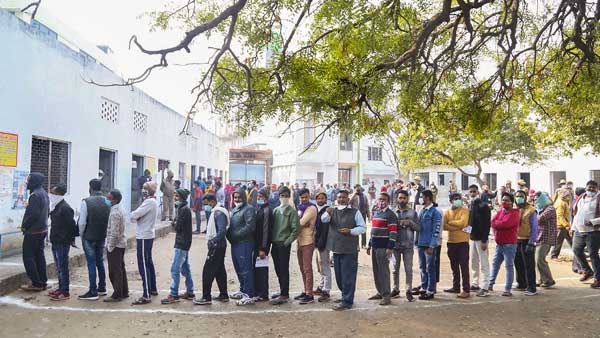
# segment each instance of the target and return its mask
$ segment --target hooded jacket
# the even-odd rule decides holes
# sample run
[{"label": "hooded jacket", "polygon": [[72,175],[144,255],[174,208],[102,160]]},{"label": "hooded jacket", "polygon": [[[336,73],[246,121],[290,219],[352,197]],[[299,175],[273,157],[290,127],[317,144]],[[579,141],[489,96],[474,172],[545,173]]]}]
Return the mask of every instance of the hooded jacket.
[{"label": "hooded jacket", "polygon": [[74,211],[66,201],[63,200],[58,203],[50,214],[51,221],[50,240],[53,245],[59,244],[68,245],[72,243],[79,234],[79,230],[74,219]]},{"label": "hooded jacket", "polygon": [[24,234],[35,234],[46,233],[48,229],[49,203],[49,199],[48,195],[42,186],[45,176],[35,172],[30,174],[27,189],[31,192],[29,198],[28,203],[23,218],[21,227]]},{"label": "hooded jacket", "polygon": [[254,242],[254,238],[256,227],[256,212],[254,208],[247,203],[245,190],[242,187],[234,191],[242,197],[242,204],[238,207],[234,207],[231,212],[230,225],[227,231],[227,238],[232,245],[238,244],[244,242]]},{"label": "hooded jacket", "polygon": [[181,200],[182,204],[178,207],[177,216],[175,227],[176,235],[174,247],[185,251],[189,251],[191,246],[192,240],[192,218],[191,211],[188,205],[186,200]]}]

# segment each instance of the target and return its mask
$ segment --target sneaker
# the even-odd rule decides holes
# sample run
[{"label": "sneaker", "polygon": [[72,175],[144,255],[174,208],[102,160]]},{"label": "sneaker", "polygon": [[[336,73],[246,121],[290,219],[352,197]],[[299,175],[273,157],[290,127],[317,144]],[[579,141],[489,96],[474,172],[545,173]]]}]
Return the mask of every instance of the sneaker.
[{"label": "sneaker", "polygon": [[179,298],[186,300],[194,300],[195,298],[195,294],[193,293],[186,292],[180,295],[179,294]]},{"label": "sneaker", "polygon": [[372,296],[369,298],[367,299],[370,300],[380,300],[384,298],[379,294],[375,294],[377,295]]},{"label": "sneaker", "polygon": [[94,301],[99,299],[99,298],[98,294],[95,294],[90,291],[89,291],[84,294],[79,296],[78,295],[78,299],[83,300],[87,300]]},{"label": "sneaker", "polygon": [[419,297],[420,300],[430,300],[434,299],[434,294],[432,293],[424,293],[426,294],[421,294]]},{"label": "sneaker", "polygon": [[59,291],[51,296],[50,295],[50,300],[55,301],[61,301],[70,299],[70,294],[67,292],[63,292]]},{"label": "sneaker", "polygon": [[386,306],[391,304],[391,299],[389,298],[383,298],[379,303],[380,306]]},{"label": "sneaker", "polygon": [[318,302],[322,303],[325,302],[329,302],[330,300],[330,296],[329,292],[325,291],[322,291],[322,292],[318,299]]},{"label": "sneaker", "polygon": [[480,291],[480,287],[475,285],[471,285],[470,290],[471,291],[473,292]]},{"label": "sneaker", "polygon": [[212,300],[210,299],[203,298],[199,299],[193,299],[193,304],[198,305],[210,305],[212,304]]},{"label": "sneaker", "polygon": [[340,303],[333,306],[332,309],[335,311],[341,311],[348,310],[352,308],[352,306],[344,304],[340,302]]},{"label": "sneaker", "polygon": [[319,286],[317,289],[313,291],[313,294],[318,296],[321,295],[322,291],[322,290]]},{"label": "sneaker", "polygon": [[512,291],[504,291],[501,295],[501,296],[506,297],[511,297],[513,296],[511,292]]},{"label": "sneaker", "polygon": [[252,299],[254,299],[255,303],[260,302],[265,302],[270,300],[266,297],[258,296],[256,296]]},{"label": "sneaker", "polygon": [[303,305],[308,304],[314,303],[314,296],[307,295],[307,296],[300,300],[299,304]]},{"label": "sneaker", "polygon": [[236,305],[241,306],[251,305],[255,304],[254,299],[250,297],[246,295],[244,295],[246,296],[236,302]]},{"label": "sneaker", "polygon": [[97,293],[99,297],[100,296],[106,296],[107,294],[107,290],[105,289],[98,289]]},{"label": "sneaker", "polygon": [[392,290],[392,292],[390,294],[390,298],[395,299],[400,297],[400,293],[399,290]]},{"label": "sneaker", "polygon": [[307,294],[303,292],[301,294],[295,297],[294,296],[294,300],[301,300],[307,296]]},{"label": "sneaker", "polygon": [[414,302],[414,300],[415,300],[413,295],[411,291],[409,290],[407,291],[406,292],[406,299],[410,302]]},{"label": "sneaker", "polygon": [[45,287],[41,286],[35,286],[30,283],[28,284],[21,285],[20,290],[28,292],[37,292],[44,291],[45,289]]},{"label": "sneaker", "polygon": [[447,289],[443,290],[444,292],[449,293],[459,294],[460,292],[460,290],[459,289],[449,288],[451,289]]},{"label": "sneaker", "polygon": [[470,297],[470,293],[465,291],[462,292],[457,295],[457,298],[465,299]]},{"label": "sneaker", "polygon": [[240,291],[236,291],[234,294],[230,295],[230,298],[236,300],[242,300],[240,299],[244,298],[245,294],[244,293]]},{"label": "sneaker", "polygon": [[287,303],[289,300],[289,298],[279,296],[281,297],[276,297],[278,298],[271,299],[270,304],[273,305],[281,305]]},{"label": "sneaker", "polygon": [[221,302],[226,303],[224,302],[229,302],[229,296],[227,295],[220,295],[216,297],[215,300]]},{"label": "sneaker", "polygon": [[533,296],[538,295],[537,291],[530,291],[528,290],[524,292],[524,295],[527,296]]},{"label": "sneaker", "polygon": [[600,280],[595,279],[591,285],[590,286],[591,288],[596,289],[600,289]]},{"label": "sneaker", "polygon": [[58,289],[53,290],[49,291],[47,295],[51,297],[55,294],[61,293],[60,292],[60,290]]},{"label": "sneaker", "polygon": [[180,301],[180,297],[178,295],[176,296],[169,294],[165,299],[164,297],[161,301],[161,304],[170,304],[177,303]]},{"label": "sneaker", "polygon": [[475,295],[478,297],[488,297],[489,295],[489,291],[484,289],[482,289]]},{"label": "sneaker", "polygon": [[548,289],[554,289],[556,284],[555,280],[550,282],[543,283],[542,282],[541,287]]},{"label": "sneaker", "polygon": [[280,297],[280,293],[275,293],[270,296],[271,299],[275,299]]},{"label": "sneaker", "polygon": [[422,290],[418,287],[416,287],[410,290],[410,291],[412,295],[418,295],[423,294],[421,293],[425,290]]},{"label": "sneaker", "polygon": [[584,282],[592,278],[593,276],[590,274],[584,272],[582,275],[582,276],[579,280],[580,282]]}]

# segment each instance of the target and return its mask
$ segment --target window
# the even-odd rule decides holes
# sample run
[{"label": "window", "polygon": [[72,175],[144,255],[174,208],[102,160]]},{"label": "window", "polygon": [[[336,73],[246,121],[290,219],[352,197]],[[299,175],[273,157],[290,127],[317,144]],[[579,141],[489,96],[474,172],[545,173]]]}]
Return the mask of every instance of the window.
[{"label": "window", "polygon": [[462,174],[461,179],[461,190],[465,191],[469,189],[469,176]]},{"label": "window", "polygon": [[304,147],[306,148],[314,142],[315,136],[315,129],[314,124],[312,120],[306,120],[304,124]]},{"label": "window", "polygon": [[380,147],[368,147],[368,160],[371,161],[382,161],[382,148]]},{"label": "window", "polygon": [[100,149],[99,154],[99,177],[102,182],[102,192],[106,194],[112,190],[115,186],[115,160],[116,156],[115,152],[107,150]]},{"label": "window", "polygon": [[317,172],[317,183],[319,184],[323,184],[324,174],[323,172]]},{"label": "window", "polygon": [[484,173],[484,181],[488,186],[490,191],[495,191],[497,188],[497,174],[495,173]]},{"label": "window", "polygon": [[119,121],[119,104],[103,97],[102,99],[101,97],[101,118],[104,120],[117,124]]},{"label": "window", "polygon": [[523,172],[519,173],[519,179],[521,179],[525,181],[526,183],[525,187],[530,187],[530,173],[528,172]]},{"label": "window", "polygon": [[60,183],[68,184],[69,156],[69,144],[65,142],[56,141],[35,137],[33,137],[32,140],[30,172],[38,172],[43,174],[46,178],[43,185],[47,192],[51,186]]},{"label": "window", "polygon": [[596,182],[600,182],[600,170],[590,170],[590,179],[596,181]]},{"label": "window", "polygon": [[557,189],[561,179],[566,179],[566,172],[564,171],[551,171],[550,174],[550,186],[551,194],[554,194],[555,190]]},{"label": "window", "polygon": [[205,167],[201,166],[199,168],[199,176],[201,176],[201,178],[206,178],[205,173]]},{"label": "window", "polygon": [[348,184],[349,186],[350,182],[350,179],[351,169],[340,168],[339,170],[338,168],[338,183],[339,185]]},{"label": "window", "polygon": [[159,159],[158,162],[158,170],[160,171],[164,170],[169,169],[170,162],[169,160]]},{"label": "window", "polygon": [[147,132],[148,118],[148,116],[142,113],[135,111],[134,110],[133,119],[133,129],[140,132],[145,133]]},{"label": "window", "polygon": [[350,134],[348,133],[342,133],[344,134],[340,134],[340,150],[345,151],[352,151],[352,139]]}]

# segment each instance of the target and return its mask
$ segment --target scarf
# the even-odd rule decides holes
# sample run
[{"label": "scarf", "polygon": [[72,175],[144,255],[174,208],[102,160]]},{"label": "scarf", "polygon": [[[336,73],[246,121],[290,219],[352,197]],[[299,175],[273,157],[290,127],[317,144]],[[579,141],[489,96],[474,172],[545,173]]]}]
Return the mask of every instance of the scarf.
[{"label": "scarf", "polygon": [[229,226],[230,222],[230,216],[228,210],[218,205],[216,207],[212,209],[208,222],[207,228],[207,232],[206,236],[207,240],[210,240],[215,238],[217,234],[217,231],[215,221],[215,211],[219,211],[223,213],[224,213],[227,218],[227,224],[226,231]]},{"label": "scarf", "polygon": [[547,206],[552,204],[552,202],[548,196],[545,192],[542,192],[538,198],[535,202],[535,207],[539,214],[540,213],[541,215],[542,212]]},{"label": "scarf", "polygon": [[[297,207],[298,212],[299,210],[299,216],[301,219],[306,209],[311,206],[318,207],[314,204],[309,202],[310,203],[303,204],[299,204]],[[317,209],[318,211],[318,208]]]},{"label": "scarf", "polygon": [[64,196],[58,195],[56,195],[51,193],[47,195],[49,196],[50,208],[49,212],[52,212],[55,208],[64,198]]}]

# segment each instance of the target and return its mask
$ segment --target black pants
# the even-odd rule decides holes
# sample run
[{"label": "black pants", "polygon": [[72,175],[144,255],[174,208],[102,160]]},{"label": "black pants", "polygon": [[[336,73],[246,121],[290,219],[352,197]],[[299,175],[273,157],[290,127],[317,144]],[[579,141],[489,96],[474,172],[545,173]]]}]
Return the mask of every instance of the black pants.
[{"label": "black pants", "polygon": [[562,248],[563,242],[566,240],[570,247],[570,248],[574,248],[573,247],[572,237],[569,235],[569,231],[565,228],[558,228],[557,240],[557,244],[554,247],[552,251],[551,256],[553,258],[555,258],[559,256]]},{"label": "black pants", "polygon": [[[269,298],[269,278],[268,267],[262,267],[258,268],[254,267],[254,280],[255,296],[267,299]],[[253,256],[253,262],[256,262],[258,255],[258,248],[255,248]]]},{"label": "black pants", "polygon": [[469,265],[469,242],[463,242],[461,243],[447,243],[447,254],[449,258],[453,275],[453,290],[460,290],[461,284],[461,276],[462,278],[462,290],[467,293],[470,292]]},{"label": "black pants", "polygon": [[289,297],[289,264],[291,249],[291,245],[286,246],[281,243],[273,243],[272,246],[271,253],[273,258],[273,262],[278,279],[280,287],[280,296],[285,297]]},{"label": "black pants", "polygon": [[108,268],[109,278],[114,290],[110,298],[119,299],[127,297],[129,294],[127,276],[124,261],[124,257],[125,249],[121,248],[115,247],[112,252],[107,252]]},{"label": "black pants", "polygon": [[220,296],[226,297],[228,296],[227,287],[227,276],[224,262],[226,249],[225,247],[221,248],[215,248],[209,251],[204,265],[202,274],[203,294],[203,298],[210,301],[212,298],[211,294],[213,281],[216,279],[220,294]]},{"label": "black pants", "polygon": [[535,254],[535,249],[529,253],[526,251],[529,240],[528,239],[524,240],[519,240],[518,242],[514,265],[516,272],[517,288],[525,288],[529,291],[534,292],[536,291],[536,277]]},{"label": "black pants", "polygon": [[47,283],[47,279],[46,262],[44,253],[44,249],[46,233],[40,234],[25,234],[24,236],[22,250],[23,262],[27,275],[31,281],[32,285],[35,287],[45,287]]},{"label": "black pants", "polygon": [[440,279],[440,273],[441,249],[441,245],[438,245],[438,246],[434,248],[434,250],[436,257],[436,263],[437,261],[436,268],[436,283],[439,283]]}]

